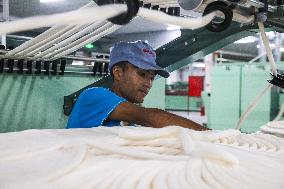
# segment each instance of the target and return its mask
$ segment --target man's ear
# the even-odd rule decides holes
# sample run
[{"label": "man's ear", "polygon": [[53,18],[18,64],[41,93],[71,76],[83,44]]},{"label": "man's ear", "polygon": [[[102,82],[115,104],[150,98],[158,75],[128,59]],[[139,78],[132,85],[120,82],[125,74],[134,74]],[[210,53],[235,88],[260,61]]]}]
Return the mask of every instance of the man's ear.
[{"label": "man's ear", "polygon": [[118,66],[114,66],[112,70],[113,74],[115,80],[120,80],[123,74],[123,72],[122,68]]}]

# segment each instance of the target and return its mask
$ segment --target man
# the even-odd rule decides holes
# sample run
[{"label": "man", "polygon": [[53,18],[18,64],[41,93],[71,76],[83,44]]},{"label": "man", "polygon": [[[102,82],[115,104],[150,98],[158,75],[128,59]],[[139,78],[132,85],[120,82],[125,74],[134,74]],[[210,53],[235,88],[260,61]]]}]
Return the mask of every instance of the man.
[{"label": "man", "polygon": [[113,78],[113,84],[110,90],[100,87],[96,87],[85,90],[79,97],[72,112],[66,128],[87,128],[99,126],[119,126],[121,121],[146,126],[158,128],[171,125],[176,125],[197,130],[205,130],[207,129],[192,121],[156,108],[147,108],[141,107],[137,104],[142,103],[152,86],[153,81],[156,74],[166,78],[169,76],[169,73],[156,65],[156,54],[152,47],[146,43],[141,41],[135,42],[121,42],[115,45],[111,51],[109,68],[111,75]]}]

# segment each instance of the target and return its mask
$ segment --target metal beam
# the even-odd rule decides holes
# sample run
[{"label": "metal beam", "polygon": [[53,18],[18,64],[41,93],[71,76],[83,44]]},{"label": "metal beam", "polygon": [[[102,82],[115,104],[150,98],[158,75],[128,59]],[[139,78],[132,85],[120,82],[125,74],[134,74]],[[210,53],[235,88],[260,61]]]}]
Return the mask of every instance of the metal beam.
[{"label": "metal beam", "polygon": [[214,33],[209,31],[205,29],[201,29],[193,31],[186,30],[182,31],[181,37],[168,44],[157,50],[157,64],[171,72],[178,69],[203,57],[215,51],[244,37],[255,34],[255,32],[250,30],[256,27],[254,26],[239,27],[241,26],[235,22],[231,27],[224,31],[219,33]]}]

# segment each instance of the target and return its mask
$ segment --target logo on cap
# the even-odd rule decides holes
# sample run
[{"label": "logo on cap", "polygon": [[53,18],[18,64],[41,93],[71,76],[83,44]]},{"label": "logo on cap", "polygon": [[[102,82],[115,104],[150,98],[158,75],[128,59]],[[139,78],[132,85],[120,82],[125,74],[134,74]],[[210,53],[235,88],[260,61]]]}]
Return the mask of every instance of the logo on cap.
[{"label": "logo on cap", "polygon": [[144,48],[143,51],[145,53],[147,53],[153,56],[154,58],[156,55],[156,53],[148,49]]}]

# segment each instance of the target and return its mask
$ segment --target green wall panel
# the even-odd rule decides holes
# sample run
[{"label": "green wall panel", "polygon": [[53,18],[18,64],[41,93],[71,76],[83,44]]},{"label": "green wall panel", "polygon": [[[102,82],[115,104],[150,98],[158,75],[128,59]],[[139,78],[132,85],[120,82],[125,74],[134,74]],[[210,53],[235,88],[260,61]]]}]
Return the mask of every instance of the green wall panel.
[{"label": "green wall panel", "polygon": [[16,75],[0,74],[0,108],[1,112],[0,117],[0,132],[16,131],[28,129],[55,128],[65,128],[68,117],[67,117],[62,113],[63,97],[85,86],[94,82],[97,78],[80,76],[81,77],[71,76],[57,76],[59,77],[41,76]]},{"label": "green wall panel", "polygon": [[[68,95],[92,83],[98,79],[98,77],[86,76],[82,75],[78,76],[64,75],[66,76],[43,76],[7,74],[0,74],[0,112],[1,110],[0,119],[0,132],[4,132],[17,131],[29,129],[50,129],[65,128],[68,119],[69,118],[62,113],[63,100],[63,96]],[[153,87],[148,95],[145,99],[144,106],[149,107],[154,107],[164,109],[165,107],[165,79],[163,78],[154,81]]]},{"label": "green wall panel", "polygon": [[[251,103],[260,93],[264,88],[268,86],[268,82],[266,80],[270,78],[269,73],[270,71],[268,66],[262,64],[254,65],[256,64],[249,65],[233,63],[234,65],[230,64],[224,65],[216,65],[212,71],[212,84],[210,101],[205,108],[209,110],[207,114],[208,118],[208,124],[210,128],[223,130],[221,129],[235,128],[240,117],[247,109]],[[259,131],[259,127],[271,120],[276,116],[278,110],[279,96],[276,87],[273,87],[262,99],[250,115],[246,119],[242,126],[241,131],[248,133]]]},{"label": "green wall panel", "polygon": [[166,109],[169,110],[188,111],[186,110],[193,111],[200,111],[201,103],[201,98],[197,97],[190,97],[188,100],[188,96],[169,95],[166,95]]},{"label": "green wall panel", "polygon": [[156,80],[154,80],[153,85],[148,95],[146,96],[142,106],[144,107],[157,108],[165,110],[165,91],[166,79],[164,78],[160,78]]},{"label": "green wall panel", "polygon": [[[248,107],[255,99],[268,85],[266,79],[270,77],[269,73],[270,71],[268,66],[261,66],[251,65],[249,66],[243,66],[242,76],[241,95],[242,96],[241,101],[241,113],[245,112]],[[242,131],[250,133],[259,130],[260,127],[272,119],[273,116],[275,116],[278,106],[278,97],[274,86],[274,88],[265,94],[255,108],[246,119],[242,126]]]},{"label": "green wall panel", "polygon": [[212,68],[212,81],[211,91],[209,112],[208,121],[208,126],[213,129],[221,130],[227,128],[234,128],[239,118],[240,110],[239,112],[240,102],[240,93],[239,89],[240,85],[240,78],[241,70],[240,66],[219,65]]}]

